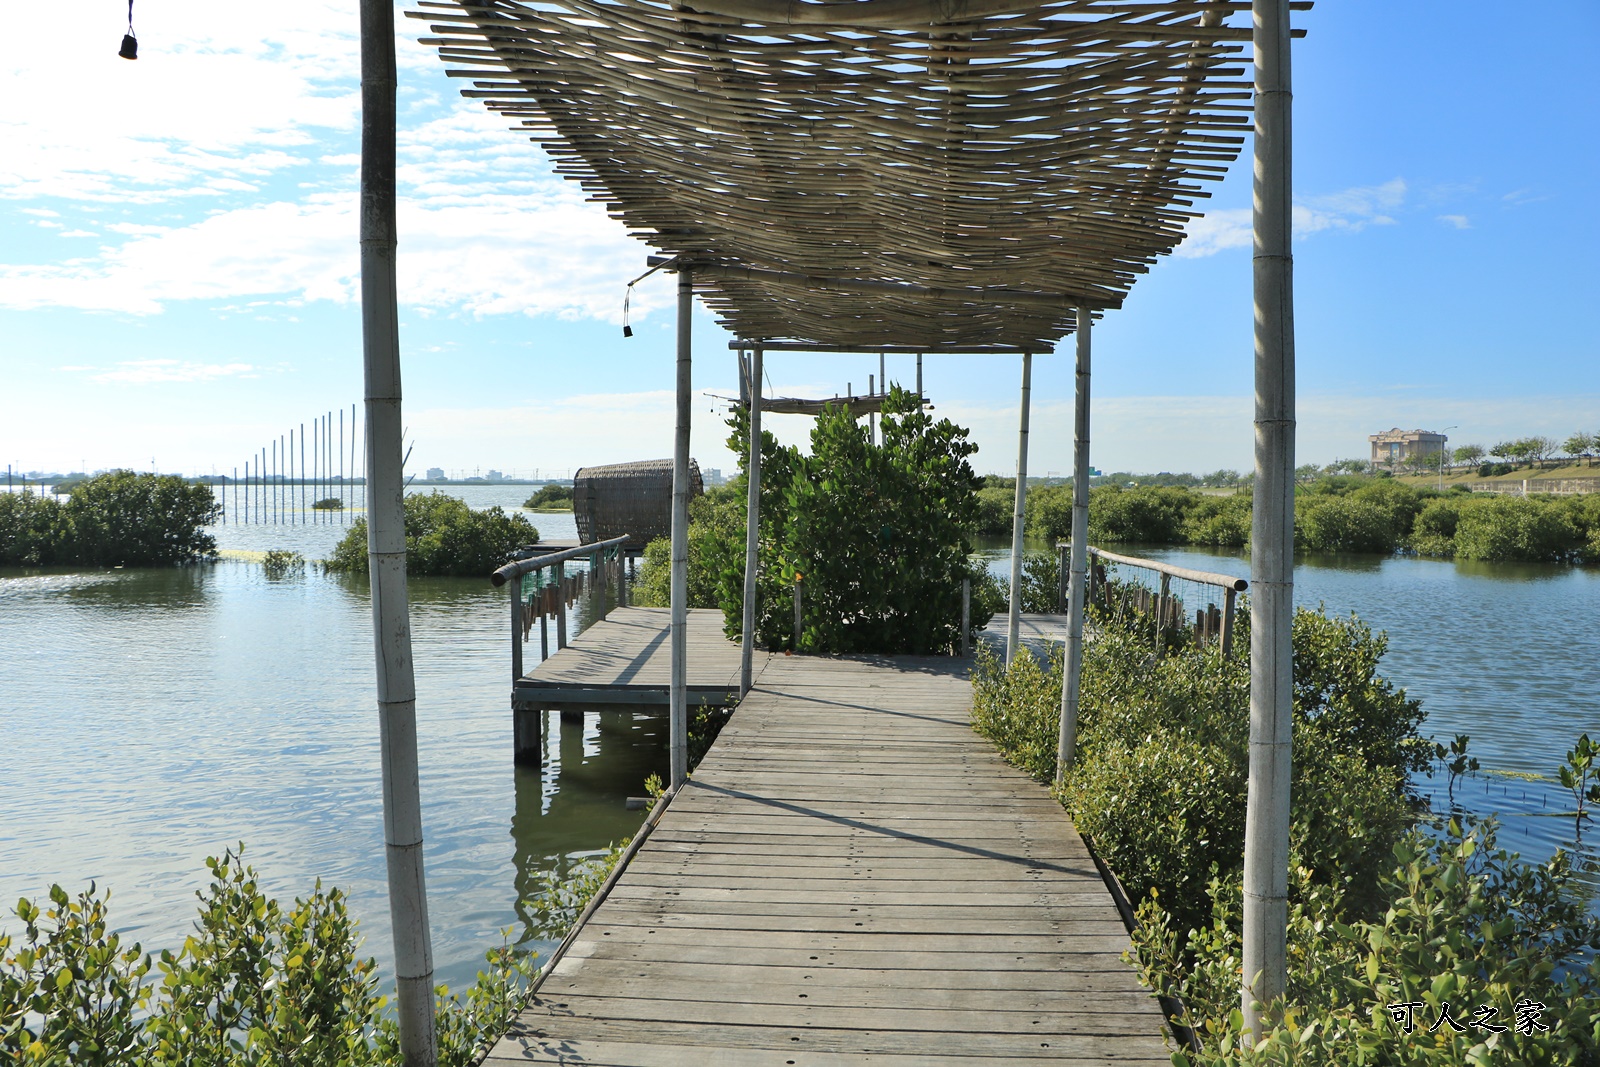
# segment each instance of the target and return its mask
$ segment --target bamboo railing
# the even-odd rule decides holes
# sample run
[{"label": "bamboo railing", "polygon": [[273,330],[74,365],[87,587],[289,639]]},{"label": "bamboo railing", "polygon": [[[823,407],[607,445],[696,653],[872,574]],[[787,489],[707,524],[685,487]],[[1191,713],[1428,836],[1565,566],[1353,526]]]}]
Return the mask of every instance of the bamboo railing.
[{"label": "bamboo railing", "polygon": [[[1153,590],[1141,588],[1133,594],[1131,607],[1152,619],[1158,636],[1190,624],[1181,600],[1172,594],[1171,581],[1177,579],[1220,589],[1223,601],[1221,608],[1213,604],[1197,610],[1192,623],[1196,644],[1219,643],[1223,657],[1231,656],[1235,624],[1237,595],[1249,587],[1246,579],[1109,552],[1091,545],[1086,548],[1090,561],[1086,602],[1091,605],[1103,602],[1108,585],[1105,567],[1101,561],[1148,570],[1159,576],[1159,589]],[[1057,545],[1060,561],[1060,578],[1058,584],[1058,610],[1066,612],[1069,541]]]}]

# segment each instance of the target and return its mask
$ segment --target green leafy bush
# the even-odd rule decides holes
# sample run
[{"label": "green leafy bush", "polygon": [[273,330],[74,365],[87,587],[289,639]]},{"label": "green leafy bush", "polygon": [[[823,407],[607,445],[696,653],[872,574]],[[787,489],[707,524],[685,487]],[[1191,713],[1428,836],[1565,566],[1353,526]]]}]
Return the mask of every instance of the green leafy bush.
[{"label": "green leafy bush", "polygon": [[[404,510],[408,575],[444,575],[485,577],[502,564],[520,545],[538,541],[539,532],[523,515],[508,515],[498,506],[475,512],[461,499],[436,491],[430,494],[412,494],[405,497]],[[367,522],[359,518],[342,538],[325,564],[327,570],[335,572],[368,573]]]},{"label": "green leafy bush", "polygon": [[1577,555],[1584,550],[1584,539],[1566,507],[1558,501],[1497,495],[1471,501],[1471,506],[1462,508],[1454,539],[1455,557],[1468,560],[1561,562]]},{"label": "green leafy bush", "polygon": [[1136,945],[1146,984],[1182,1000],[1182,1022],[1195,1032],[1201,1049],[1174,1054],[1173,1064],[1218,1067],[1408,1065],[1419,1067],[1502,1063],[1543,1067],[1591,1067],[1600,1061],[1600,1025],[1593,1008],[1600,991],[1600,928],[1574,890],[1574,868],[1564,853],[1538,866],[1496,848],[1492,821],[1466,831],[1454,821],[1437,832],[1411,831],[1397,842],[1371,893],[1384,906],[1369,913],[1351,903],[1338,884],[1314,884],[1302,867],[1291,872],[1288,994],[1265,1013],[1276,1024],[1244,1043],[1239,1007],[1241,888],[1237,880],[1215,879],[1209,887],[1212,910],[1205,925],[1183,933],[1154,896],[1142,903]]},{"label": "green leafy bush", "polygon": [[[803,575],[801,652],[935,653],[959,644],[962,580],[974,574],[968,538],[978,519],[978,482],[966,458],[976,451],[965,430],[946,420],[935,422],[908,392],[894,388],[882,406],[882,444],[875,444],[844,407],[829,407],[814,421],[810,454],[779,446],[771,434],[763,434],[757,633],[763,648],[792,648],[795,574]],[[717,538],[721,547],[707,552],[707,564],[718,565],[719,599],[731,634],[741,630],[744,560],[742,515],[737,529]],[[741,410],[730,421],[728,445],[746,466],[747,415]],[[988,623],[983,599],[975,588],[971,610],[974,630]]]},{"label": "green leafy bush", "polygon": [[[1011,513],[1016,510],[1017,494],[1016,489],[1004,489],[998,486],[987,485],[978,490],[978,521],[975,531],[987,537],[1002,537],[1011,533]],[[1029,492],[1028,497],[1030,504],[1035,494]]]},{"label": "green leafy bush", "polygon": [[547,483],[541,487],[524,502],[523,507],[532,510],[552,510],[569,511],[573,509],[573,486],[563,483]]},{"label": "green leafy bush", "polygon": [[[1199,891],[1214,870],[1228,876],[1241,868],[1243,851],[1243,788],[1248,764],[1249,672],[1245,656],[1223,659],[1216,648],[1181,647],[1156,659],[1147,632],[1097,613],[1097,639],[1086,646],[1081,686],[1076,765],[1061,794],[1076,822],[1137,899],[1156,890],[1182,930],[1202,923],[1210,906]],[[1428,766],[1433,751],[1419,736],[1422,708],[1377,673],[1386,642],[1353,616],[1338,619],[1302,609],[1294,621],[1295,821],[1292,832],[1316,878],[1372,885],[1393,840],[1409,823],[1408,773]],[[991,655],[981,655],[974,673],[974,726],[1014,762],[1044,782],[1053,779],[1062,673],[1059,654],[1043,664],[1019,656],[1007,670]],[[1248,619],[1242,612],[1236,641],[1248,648]]]},{"label": "green leafy bush", "polygon": [[1243,492],[1224,497],[1204,495],[1198,497],[1186,514],[1182,530],[1182,537],[1187,543],[1216,547],[1242,547],[1250,542],[1252,515],[1252,500],[1250,494]]},{"label": "green leafy bush", "polygon": [[304,571],[305,558],[298,552],[290,550],[274,549],[265,553],[262,563],[264,572],[269,579],[277,580],[285,577],[292,573],[298,573]]},{"label": "green leafy bush", "polygon": [[[137,1064],[159,1067],[253,1067],[267,1063],[323,1067],[395,1067],[401,1063],[396,1023],[386,1015],[373,960],[359,956],[359,935],[342,891],[320,887],[288,908],[262,894],[257,873],[232,851],[207,861],[212,881],[202,892],[195,930],[177,951],[163,951],[154,959],[137,944],[126,945],[107,923],[108,894],[91,887],[74,898],[57,885],[42,906],[23,898],[13,911],[22,924],[20,934],[0,934],[0,1053],[8,1063],[55,1067]],[[503,946],[486,954],[489,967],[462,999],[440,987],[435,1005],[441,1067],[466,1067],[507,1028],[511,1015],[525,1000],[534,961]]]},{"label": "green leafy bush", "polygon": [[[742,477],[691,499],[689,506],[688,553],[688,607],[716,609],[722,606],[723,572],[733,564],[733,556],[737,552],[741,579],[746,527],[745,520],[746,488]],[[670,607],[671,538],[658,538],[646,546],[632,601],[639,606]]]},{"label": "green leafy bush", "polygon": [[1166,544],[1179,543],[1187,514],[1198,495],[1180,487],[1166,486],[1143,486],[1126,489],[1117,485],[1104,485],[1090,490],[1089,536],[1092,543],[1140,542]]},{"label": "green leafy bush", "polygon": [[216,520],[222,510],[208,486],[191,484],[179,477],[119,470],[78,481],[64,504],[29,492],[0,495],[0,565],[171,566],[214,555],[216,542],[202,527]]}]

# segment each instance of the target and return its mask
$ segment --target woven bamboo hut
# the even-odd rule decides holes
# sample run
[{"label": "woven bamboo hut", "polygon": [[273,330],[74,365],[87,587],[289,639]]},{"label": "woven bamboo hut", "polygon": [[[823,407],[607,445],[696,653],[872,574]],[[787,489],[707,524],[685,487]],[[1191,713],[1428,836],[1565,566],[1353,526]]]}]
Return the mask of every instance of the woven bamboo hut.
[{"label": "woven bamboo hut", "polygon": [[[580,542],[585,544],[625,535],[629,536],[628,551],[641,551],[649,541],[670,536],[671,522],[673,460],[669,458],[580,468],[575,474],[573,485],[573,506]],[[689,462],[690,498],[703,494],[703,482],[697,462],[691,458]]]}]

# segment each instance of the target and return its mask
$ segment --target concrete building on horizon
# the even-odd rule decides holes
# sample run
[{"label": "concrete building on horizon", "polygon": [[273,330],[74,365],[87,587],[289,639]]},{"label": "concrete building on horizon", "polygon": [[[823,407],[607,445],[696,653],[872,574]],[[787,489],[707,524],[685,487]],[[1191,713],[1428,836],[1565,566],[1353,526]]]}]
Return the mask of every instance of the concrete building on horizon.
[{"label": "concrete building on horizon", "polygon": [[1369,442],[1371,450],[1370,462],[1375,466],[1393,468],[1404,466],[1416,461],[1438,456],[1444,452],[1448,438],[1444,434],[1417,429],[1406,432],[1394,427],[1390,431],[1369,435]]}]

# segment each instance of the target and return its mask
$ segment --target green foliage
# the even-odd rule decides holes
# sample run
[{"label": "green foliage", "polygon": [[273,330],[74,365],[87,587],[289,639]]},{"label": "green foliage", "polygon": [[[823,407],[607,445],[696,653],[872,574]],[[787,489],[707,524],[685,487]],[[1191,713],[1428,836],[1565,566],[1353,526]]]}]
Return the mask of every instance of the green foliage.
[{"label": "green foliage", "polygon": [[1061,608],[1058,602],[1061,576],[1059,553],[1053,552],[1024,553],[1021,587],[1021,608],[1022,612],[1049,614],[1057,613]]},{"label": "green foliage", "polygon": [[1600,743],[1591,740],[1585,732],[1567,754],[1566,761],[1557,771],[1558,780],[1562,786],[1570,791],[1575,801],[1575,819],[1581,832],[1582,820],[1590,814],[1587,809],[1588,804],[1600,804],[1600,783],[1595,780],[1595,758],[1600,755]]},{"label": "green foliage", "polygon": [[[1156,659],[1147,634],[1101,614],[1096,620],[1097,639],[1086,646],[1082,673],[1076,763],[1061,794],[1078,825],[1136,898],[1156,890],[1183,930],[1203,922],[1208,906],[1201,889],[1215,871],[1229,876],[1240,869],[1243,852],[1243,786],[1248,764],[1249,674],[1245,656],[1223,659],[1216,648],[1184,647]],[[1429,765],[1433,751],[1418,737],[1422,708],[1377,673],[1386,642],[1354,617],[1336,618],[1301,610],[1294,622],[1295,820],[1290,833],[1301,860],[1321,880],[1370,887],[1390,846],[1409,822],[1408,772]],[[1020,655],[1007,670],[985,655],[974,668],[974,726],[1010,759],[1044,782],[1053,779],[1061,684],[1060,656],[1042,664]],[[1236,641],[1248,648],[1247,621],[1242,613]]]},{"label": "green foliage", "polygon": [[[883,403],[879,446],[844,408],[830,406],[814,421],[809,455],[779,447],[772,435],[763,433],[757,627],[759,644],[772,650],[793,647],[794,576],[802,575],[804,624],[799,651],[821,653],[935,653],[959,644],[962,579],[973,574],[968,536],[978,523],[978,481],[966,458],[977,451],[962,428],[921,411],[914,395],[895,387]],[[719,537],[722,548],[706,555],[720,562],[719,595],[730,634],[741,630],[744,559],[742,522],[736,537]],[[728,444],[746,466],[749,426],[742,410],[731,419]],[[978,589],[974,590],[972,624],[976,630],[988,622]]]},{"label": "green foliage", "polygon": [[1117,485],[1095,487],[1090,493],[1089,532],[1091,543],[1139,542],[1169,544],[1178,543],[1187,513],[1197,495],[1177,486],[1156,486],[1125,489]]},{"label": "green foliage", "polygon": [[1186,513],[1181,531],[1182,539],[1188,543],[1216,547],[1242,547],[1250,542],[1252,515],[1252,500],[1248,492],[1240,492],[1225,497],[1199,496]]},{"label": "green foliage", "polygon": [[629,842],[625,840],[599,855],[580,858],[564,871],[551,869],[540,872],[535,880],[536,892],[523,902],[529,916],[529,932],[532,937],[547,940],[561,940],[578,919],[609,876]]},{"label": "green foliage", "polygon": [[[1386,906],[1366,916],[1334,885],[1315,885],[1301,868],[1291,873],[1288,993],[1266,1011],[1275,1023],[1252,1044],[1243,1042],[1239,998],[1241,894],[1237,881],[1214,880],[1209,888],[1212,910],[1205,925],[1184,935],[1153,896],[1141,905],[1136,945],[1146,983],[1182,999],[1185,1023],[1198,1035],[1202,1051],[1175,1053],[1173,1064],[1215,1067],[1410,1065],[1417,1067],[1501,1063],[1547,1067],[1591,1067],[1600,1061],[1600,1027],[1592,1009],[1600,989],[1600,966],[1590,954],[1600,943],[1600,929],[1571,889],[1574,867],[1563,853],[1538,866],[1495,848],[1492,822],[1465,833],[1454,821],[1440,833],[1410,832],[1396,843],[1373,893]],[[1538,1005],[1533,1025],[1519,1026],[1519,1007]],[[1460,1031],[1439,1019],[1446,1003]],[[1480,1019],[1505,1030],[1495,1033],[1475,1025]]]},{"label": "green foliage", "polygon": [[[498,506],[475,512],[464,501],[435,490],[432,494],[408,494],[403,502],[408,575],[444,575],[485,577],[502,564],[518,546],[538,541],[539,532],[523,515],[507,514]],[[368,573],[367,520],[359,518],[337,545],[324,567],[333,572]]]},{"label": "green foliage", "polygon": [[191,484],[179,477],[119,470],[78,481],[64,504],[29,492],[0,496],[0,565],[171,566],[214,555],[216,541],[202,529],[219,517],[221,509],[208,486]]},{"label": "green foliage", "polygon": [[339,511],[344,509],[344,502],[338,497],[329,496],[315,501],[311,506],[314,510],[331,511]]},{"label": "green foliage", "polygon": [[[359,934],[342,891],[321,888],[287,908],[262,893],[256,872],[231,851],[207,862],[213,878],[202,892],[195,931],[177,952],[163,951],[155,961],[136,944],[125,945],[107,923],[108,893],[97,893],[94,886],[74,898],[55,885],[43,907],[23,898],[13,911],[23,925],[19,935],[0,934],[0,1055],[9,1063],[54,1067],[106,1067],[134,1063],[156,1067],[253,1067],[272,1063],[308,1067],[399,1067],[397,1024],[383,1013],[387,1000],[378,994],[375,961],[358,955]],[[442,1067],[466,1067],[507,1028],[513,1012],[525,1001],[533,960],[503,945],[487,954],[488,968],[462,998],[439,988],[436,1022]]]},{"label": "green foliage", "polygon": [[564,483],[547,483],[541,487],[524,502],[523,507],[532,510],[553,510],[572,511],[574,498],[572,486]]},{"label": "green foliage", "polygon": [[[991,536],[1001,536],[1011,534],[1015,497],[1015,489],[987,485],[977,491],[978,517],[974,532],[980,535]],[[1029,494],[1028,502],[1030,506],[1037,491]]]},{"label": "green foliage", "polygon": [[[1071,539],[1071,517],[1074,489],[1070,484],[1043,486],[1031,489],[1025,500],[1025,530],[1031,536],[1048,540],[1051,545]],[[1010,505],[1008,504],[1007,519],[1003,532],[1010,533]]]},{"label": "green foliage", "polygon": [[1484,499],[1474,499],[1463,504],[1454,539],[1454,551],[1457,558],[1473,560],[1561,562],[1581,552],[1584,546],[1583,532],[1572,522],[1572,516],[1559,501],[1498,495]]},{"label": "green foliage", "polygon": [[303,572],[305,563],[304,557],[297,551],[278,549],[273,549],[265,553],[262,563],[266,577],[273,580],[282,579],[290,574]]},{"label": "green foliage", "polygon": [[[688,539],[688,606],[692,608],[717,608],[722,606],[724,572],[737,561],[741,582],[745,535],[745,483],[739,479],[722,486],[713,488],[690,501]],[[671,543],[669,538],[659,538],[647,544],[633,592],[633,603],[639,606],[670,607]]]}]

